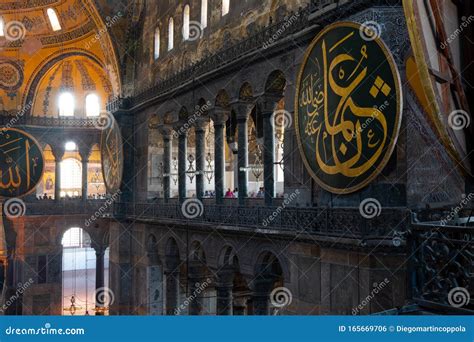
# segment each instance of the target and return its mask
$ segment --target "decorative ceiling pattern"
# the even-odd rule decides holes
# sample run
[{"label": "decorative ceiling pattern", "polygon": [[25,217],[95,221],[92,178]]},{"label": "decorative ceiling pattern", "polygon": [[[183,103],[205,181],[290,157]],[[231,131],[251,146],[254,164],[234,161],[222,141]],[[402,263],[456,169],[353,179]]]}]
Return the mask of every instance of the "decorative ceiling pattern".
[{"label": "decorative ceiling pattern", "polygon": [[70,57],[57,63],[46,73],[38,84],[36,98],[33,108],[33,116],[40,116],[55,117],[58,113],[58,99],[60,94],[67,91],[73,93],[77,110],[77,116],[85,116],[84,109],[85,98],[89,94],[93,93],[99,96],[103,108],[112,94],[112,90],[109,81],[105,82],[102,80],[107,79],[106,72],[93,62],[88,60],[85,57],[78,56],[74,57]]},{"label": "decorative ceiling pattern", "polygon": [[[0,114],[14,115],[20,107],[28,108],[26,115],[50,115],[54,96],[58,86],[62,90],[86,92],[98,91],[103,101],[110,96],[120,95],[121,83],[117,53],[110,33],[116,27],[125,27],[126,19],[114,6],[112,2],[89,0],[37,0],[15,1],[7,1],[0,2],[0,18],[4,24],[4,35],[0,37]],[[54,30],[47,13],[49,9],[54,9],[61,29]],[[111,16],[101,17],[105,9]],[[82,56],[86,58],[71,59],[70,56]],[[97,3],[103,3],[100,8],[96,7]],[[119,6],[125,6],[121,1]],[[36,97],[41,97],[38,102]]]},{"label": "decorative ceiling pattern", "polygon": [[4,12],[27,10],[36,9],[39,7],[51,6],[58,5],[65,0],[27,0],[25,1],[6,1],[0,4],[0,11],[6,11]]}]

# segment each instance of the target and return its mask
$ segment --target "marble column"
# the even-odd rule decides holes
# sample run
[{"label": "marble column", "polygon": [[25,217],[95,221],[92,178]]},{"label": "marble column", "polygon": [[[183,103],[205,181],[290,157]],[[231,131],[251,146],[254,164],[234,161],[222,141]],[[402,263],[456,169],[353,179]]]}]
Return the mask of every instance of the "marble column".
[{"label": "marble column", "polygon": [[281,97],[277,97],[265,95],[259,101],[263,122],[263,136],[264,134],[263,149],[264,175],[265,204],[271,207],[275,193],[275,185],[274,172],[275,166],[274,162],[275,156],[275,142],[274,119],[273,114],[276,108],[277,104]]},{"label": "marble column", "polygon": [[204,173],[205,169],[205,158],[206,154],[205,147],[205,132],[207,122],[206,118],[200,117],[196,122],[195,128],[196,140],[196,147],[195,145],[196,153],[196,197],[201,201],[204,194],[204,181],[205,177]]},{"label": "marble column", "polygon": [[178,191],[179,199],[180,203],[184,202],[187,196],[187,189],[186,182],[187,174],[186,176],[187,164],[187,132],[182,132],[178,138]]},{"label": "marble column", "polygon": [[254,313],[256,315],[269,315],[269,297],[274,283],[274,279],[269,277],[264,278],[260,278],[255,281],[255,288],[253,297]]},{"label": "marble column", "polygon": [[55,201],[59,201],[60,199],[61,185],[61,162],[64,155],[64,149],[60,148],[55,148],[53,149],[53,153],[55,160],[55,188],[54,197]]},{"label": "marble column", "polygon": [[171,172],[172,138],[172,133],[173,131],[171,127],[167,125],[159,125],[159,130],[162,135],[163,139],[163,176],[162,174],[163,180],[163,194],[165,203],[168,203],[171,195],[170,185],[171,179],[170,172]]},{"label": "marble column", "polygon": [[245,205],[245,201],[247,197],[248,171],[248,119],[251,111],[254,105],[248,102],[238,102],[233,105],[235,111],[237,115],[238,141],[238,195],[239,205]]},{"label": "marble column", "polygon": [[87,201],[88,195],[88,159],[82,159],[82,201],[85,202]]},{"label": "marble column", "polygon": [[246,314],[247,304],[248,298],[247,296],[243,296],[235,295],[233,301],[233,315],[236,316],[242,316]]},{"label": "marble column", "polygon": [[166,315],[175,315],[178,313],[176,312],[178,305],[179,281],[179,271],[175,270],[165,272],[166,278]]},{"label": "marble column", "polygon": [[189,289],[190,293],[187,295],[190,299],[189,308],[189,315],[197,316],[203,314],[203,303],[202,301],[205,289],[202,289],[202,277],[190,277],[188,280],[190,284]]},{"label": "marble column", "polygon": [[217,315],[233,315],[233,293],[234,269],[224,269],[219,272],[218,278],[218,282],[216,286],[217,298]]},{"label": "marble column", "polygon": [[224,193],[225,161],[225,144],[224,135],[225,123],[227,120],[229,113],[228,111],[222,108],[216,107],[211,115],[214,123],[214,152],[215,156],[214,158],[215,162],[214,167],[214,176],[216,199],[216,204],[223,204]]},{"label": "marble column", "polygon": [[91,150],[87,147],[82,147],[79,151],[81,157],[82,167],[82,201],[85,202],[87,201],[88,193],[88,164]]},{"label": "marble column", "polygon": [[104,288],[105,283],[104,281],[105,277],[104,270],[105,266],[104,263],[105,247],[100,247],[95,248],[96,256],[96,278],[95,285],[96,291],[95,295],[96,307],[96,315],[104,315],[104,309],[105,301],[104,303],[105,298],[104,297],[107,293]]}]

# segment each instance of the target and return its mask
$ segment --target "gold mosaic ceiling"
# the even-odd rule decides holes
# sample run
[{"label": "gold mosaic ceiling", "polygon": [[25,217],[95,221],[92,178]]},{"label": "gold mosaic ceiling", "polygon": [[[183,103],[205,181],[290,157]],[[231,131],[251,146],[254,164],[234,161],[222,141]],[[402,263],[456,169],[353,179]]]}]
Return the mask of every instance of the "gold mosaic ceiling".
[{"label": "gold mosaic ceiling", "polygon": [[[45,107],[43,98],[46,93],[52,94],[59,89],[54,88],[57,81],[52,82],[48,79],[56,69],[62,75],[65,64],[71,66],[73,81],[75,90],[96,89],[103,101],[110,96],[117,96],[120,92],[120,82],[116,52],[110,36],[112,26],[121,26],[125,20],[121,12],[116,12],[113,17],[108,16],[105,22],[101,17],[93,0],[44,0],[10,1],[0,1],[0,17],[3,23],[4,36],[0,36],[0,114],[14,115],[21,108],[31,109],[31,115],[51,115],[49,109]],[[61,30],[54,31],[47,14],[49,8],[53,9],[57,14]],[[46,88],[53,86],[52,91]]]}]

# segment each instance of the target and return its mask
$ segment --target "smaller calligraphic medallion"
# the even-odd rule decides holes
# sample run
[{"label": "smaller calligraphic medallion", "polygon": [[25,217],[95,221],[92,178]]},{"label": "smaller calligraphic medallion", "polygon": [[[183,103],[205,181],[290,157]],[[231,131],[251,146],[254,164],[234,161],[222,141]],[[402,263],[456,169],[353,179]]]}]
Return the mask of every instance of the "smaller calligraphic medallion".
[{"label": "smaller calligraphic medallion", "polygon": [[0,128],[0,196],[10,198],[23,196],[33,191],[42,178],[45,163],[41,147],[37,141],[30,135],[23,131],[12,128]]},{"label": "smaller calligraphic medallion", "polygon": [[114,118],[112,114],[108,114],[108,118],[107,125],[102,128],[101,139],[101,157],[104,180],[108,193],[113,194],[118,192],[120,188],[122,179],[124,158],[123,157],[123,143],[119,125]]},{"label": "smaller calligraphic medallion", "polygon": [[402,101],[400,77],[392,55],[380,38],[374,35],[368,38],[367,29],[356,23],[348,22],[340,22],[331,25],[318,34],[307,50],[297,80],[297,90],[295,98],[295,120],[298,144],[305,165],[311,175],[321,187],[333,193],[344,194],[356,191],[370,183],[382,170],[389,160],[396,143],[400,127],[402,111]]}]

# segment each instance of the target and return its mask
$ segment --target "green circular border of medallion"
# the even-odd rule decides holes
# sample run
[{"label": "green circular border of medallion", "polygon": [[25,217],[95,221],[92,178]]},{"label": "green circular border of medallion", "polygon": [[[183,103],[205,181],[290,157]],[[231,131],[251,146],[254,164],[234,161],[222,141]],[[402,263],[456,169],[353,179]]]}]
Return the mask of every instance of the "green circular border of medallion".
[{"label": "green circular border of medallion", "polygon": [[[105,187],[108,194],[113,194],[117,193],[120,189],[123,178],[124,161],[123,138],[117,120],[112,116],[112,126],[106,129],[101,132],[100,141],[100,147],[101,165]],[[112,131],[117,132],[117,133],[120,138],[120,151],[121,159],[120,172],[120,176],[118,182],[118,186],[112,188],[110,184],[110,180],[106,174],[104,166],[105,157],[104,159],[105,151],[105,147],[107,139],[106,138],[107,132]]]},{"label": "green circular border of medallion", "polygon": [[384,53],[393,75],[396,86],[397,100],[397,110],[394,131],[385,155],[379,164],[378,171],[375,171],[366,178],[366,180],[352,187],[346,188],[335,188],[328,185],[318,178],[309,164],[306,158],[304,149],[301,143],[301,138],[299,130],[299,124],[298,119],[299,115],[298,108],[298,100],[300,89],[301,79],[309,58],[315,46],[325,34],[334,29],[341,27],[348,27],[360,30],[362,24],[348,21],[342,21],[329,25],[317,34],[308,47],[305,53],[296,81],[296,89],[294,103],[294,115],[295,129],[297,138],[297,142],[301,157],[306,168],[309,173],[319,186],[328,191],[335,194],[349,194],[357,191],[365,187],[375,179],[388,162],[395,148],[398,138],[401,125],[403,108],[402,88],[400,75],[396,64],[392,54],[384,42],[379,37],[371,41],[379,45],[379,46]]},{"label": "green circular border of medallion", "polygon": [[44,175],[44,173],[46,166],[46,162],[44,157],[44,153],[43,149],[41,145],[36,139],[35,137],[28,133],[22,130],[15,128],[9,127],[11,128],[1,127],[0,128],[0,132],[13,131],[19,132],[27,137],[33,141],[38,148],[40,152],[41,156],[43,160],[43,166],[41,171],[41,175],[38,179],[38,181],[31,189],[24,193],[17,196],[4,196],[0,195],[1,200],[2,199],[9,198],[21,198],[26,196],[29,195],[35,191],[38,185],[42,180]]}]

